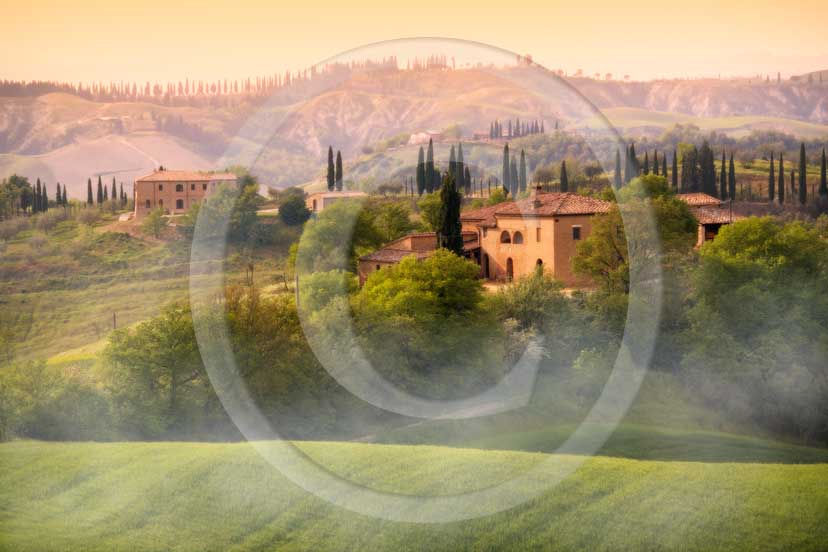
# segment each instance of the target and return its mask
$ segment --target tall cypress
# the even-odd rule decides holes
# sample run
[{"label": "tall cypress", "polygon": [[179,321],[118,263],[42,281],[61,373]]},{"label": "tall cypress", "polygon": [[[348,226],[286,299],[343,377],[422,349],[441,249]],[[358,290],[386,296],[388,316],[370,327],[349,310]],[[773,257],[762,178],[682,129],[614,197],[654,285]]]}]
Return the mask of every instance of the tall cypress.
[{"label": "tall cypress", "polygon": [[720,175],[720,199],[727,199],[728,195],[727,177],[726,154],[723,148],[722,155]]},{"label": "tall cypress", "polygon": [[333,153],[332,146],[329,145],[328,155],[327,170],[327,187],[329,191],[334,191],[335,187],[335,174],[334,157]]},{"label": "tall cypress", "polygon": [[519,192],[519,186],[518,167],[517,158],[513,155],[511,159],[510,168],[510,182],[509,182],[511,194],[513,198],[516,198]]},{"label": "tall cypress", "polygon": [[424,151],[422,146],[420,146],[418,154],[418,160],[417,165],[416,178],[417,194],[422,195],[426,188],[425,164],[424,155]]},{"label": "tall cypress", "polygon": [[48,197],[47,188],[44,182],[42,187],[41,196],[41,212],[45,212],[48,211]]},{"label": "tall cypress", "polygon": [[68,206],[67,190],[67,186],[65,185],[64,184],[63,189],[62,203],[64,206]]},{"label": "tall cypress", "polygon": [[125,206],[126,204],[126,196],[123,189],[123,184],[121,181],[120,186],[119,197],[121,201],[121,204]]},{"label": "tall cypress", "polygon": [[729,164],[728,185],[728,195],[731,201],[735,199],[736,193],[736,185],[735,166],[734,161],[733,152],[731,152]]},{"label": "tall cypress", "polygon": [[117,189],[115,177],[113,176],[111,187],[111,193],[110,198],[114,201],[116,200],[117,196]]},{"label": "tall cypress", "polygon": [[648,152],[645,151],[644,162],[642,172],[644,175],[648,175],[650,171],[650,166],[649,161]]},{"label": "tall cypress", "polygon": [[614,185],[615,189],[619,189],[622,185],[621,172],[621,165],[620,152],[617,148],[616,153],[615,169],[614,180]]},{"label": "tall cypress", "polygon": [[667,154],[665,151],[662,156],[662,176],[666,179],[668,175],[667,160]]},{"label": "tall cypress", "polygon": [[658,176],[660,171],[659,163],[658,158],[658,154],[657,150],[654,150],[653,163],[653,173]]},{"label": "tall cypress", "polygon": [[338,149],[336,156],[335,173],[335,186],[337,191],[342,191],[343,183],[343,170],[341,153]]},{"label": "tall cypress", "polygon": [[451,251],[459,256],[463,255],[463,246],[462,229],[460,219],[461,196],[456,187],[456,183],[450,171],[444,175],[440,195],[441,202],[437,235],[437,246]]},{"label": "tall cypress", "polygon": [[805,205],[807,202],[807,182],[806,173],[807,169],[806,164],[806,156],[804,143],[801,143],[799,169],[799,198],[800,204]]},{"label": "tall cypress", "polygon": [[705,140],[700,150],[701,190],[702,192],[712,196],[718,196],[716,185],[716,175],[714,158],[712,149],[710,148],[709,143]]},{"label": "tall cypress", "polygon": [[457,175],[457,168],[454,145],[452,145],[450,149],[449,166],[449,171],[452,176],[455,180],[456,185],[458,180]]},{"label": "tall cypress", "polygon": [[640,172],[640,164],[638,160],[634,145],[634,143],[631,143],[629,150],[630,174],[627,182],[639,176]]},{"label": "tall cypress", "polygon": [[775,198],[775,187],[776,185],[774,161],[774,155],[772,152],[771,155],[769,169],[768,192],[768,201],[773,202]]},{"label": "tall cypress", "polygon": [[779,164],[778,183],[778,187],[777,192],[778,200],[780,205],[784,204],[785,193],[784,182],[784,163],[783,154],[784,153],[780,152]]},{"label": "tall cypress", "polygon": [[55,201],[56,205],[62,205],[62,201],[61,186],[59,182],[57,182],[56,185],[56,199]]},{"label": "tall cypress", "polygon": [[37,213],[41,211],[41,183],[39,178],[37,178],[32,207],[32,213]]},{"label": "tall cypress", "polygon": [[457,179],[456,186],[459,191],[462,191],[467,194],[470,183],[466,181],[465,174],[466,173],[463,155],[462,143],[459,143],[458,146],[456,163]]},{"label": "tall cypress", "polygon": [[92,206],[93,202],[93,196],[91,178],[88,178],[87,187],[87,204]]},{"label": "tall cypress", "polygon": [[569,190],[568,181],[568,177],[565,160],[563,160],[561,164],[560,175],[560,192],[568,192]]},{"label": "tall cypress", "polygon": [[101,176],[99,175],[97,183],[97,202],[99,205],[103,203],[103,188],[102,183]]},{"label": "tall cypress", "polygon": [[[678,152],[674,148],[673,153],[673,174],[671,175],[673,178],[673,191],[678,193]],[[665,159],[664,164],[664,173],[666,177],[667,171],[667,162]]]},{"label": "tall cypress", "polygon": [[510,167],[509,148],[508,143],[506,143],[503,150],[502,173],[502,186],[504,190],[507,194],[511,191],[510,183]]},{"label": "tall cypress", "polygon": [[434,186],[435,178],[433,144],[432,139],[429,139],[427,150],[425,170],[425,186],[428,193],[432,193],[435,189],[435,184]]},{"label": "tall cypress", "polygon": [[464,180],[466,187],[466,193],[470,194],[474,194],[474,183],[471,176],[469,167],[465,165],[464,170]]},{"label": "tall cypress", "polygon": [[824,147],[822,151],[821,162],[820,179],[819,196],[823,201],[828,200],[828,178],[826,172],[826,155]]},{"label": "tall cypress", "polygon": [[103,186],[103,200],[104,202],[108,201],[108,188],[105,186]]},{"label": "tall cypress", "polygon": [[521,193],[526,191],[527,185],[527,169],[526,164],[525,153],[523,149],[521,149],[519,171],[519,189]]}]

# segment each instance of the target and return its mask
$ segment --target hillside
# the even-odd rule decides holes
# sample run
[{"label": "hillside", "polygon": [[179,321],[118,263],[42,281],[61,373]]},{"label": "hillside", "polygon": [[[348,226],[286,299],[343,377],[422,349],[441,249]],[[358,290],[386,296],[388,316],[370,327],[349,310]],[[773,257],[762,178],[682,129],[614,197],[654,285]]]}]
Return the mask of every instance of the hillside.
[{"label": "hillside", "polygon": [[[486,132],[492,119],[543,119],[549,128],[557,118],[569,128],[594,127],[594,122],[577,106],[561,102],[555,93],[544,99],[543,88],[525,68],[417,71],[383,71],[357,75],[341,84],[320,83],[311,93],[289,90],[265,102],[260,98],[226,100],[218,98],[199,106],[175,106],[136,102],[96,103],[66,94],[49,94],[35,98],[0,98],[0,173],[20,172],[30,177],[69,184],[70,196],[83,197],[86,177],[100,175],[130,181],[160,163],[170,167],[211,168],[245,122],[255,115],[269,121],[263,154],[257,159],[255,169],[272,186],[301,184],[320,176],[328,143],[342,150],[347,164],[366,147],[399,134],[445,128],[458,123],[466,139],[474,132]],[[824,136],[828,117],[828,87],[803,81],[777,83],[709,80],[682,80],[639,82],[604,81],[576,78],[569,82],[600,108],[623,130],[656,134],[678,122],[692,122],[702,128],[738,136],[755,129],[777,129],[810,138]],[[301,102],[303,92],[310,100]]]},{"label": "hillside", "polygon": [[[637,461],[602,457],[589,458],[571,477],[537,499],[509,511],[475,520],[436,525],[389,522],[353,514],[301,491],[267,463],[247,444],[142,443],[120,444],[14,442],[0,445],[0,548],[6,550],[300,550],[421,550],[424,542],[432,550],[488,549],[599,550],[639,550],[668,549],[699,550],[822,549],[827,536],[828,488],[824,484],[828,469],[825,464],[803,465]],[[508,479],[550,458],[546,455],[442,448],[307,442],[298,444],[302,451],[333,472],[375,490],[429,496],[477,489]],[[559,456],[555,466],[572,466],[578,457]],[[537,483],[544,481],[556,468],[540,467]]]}]

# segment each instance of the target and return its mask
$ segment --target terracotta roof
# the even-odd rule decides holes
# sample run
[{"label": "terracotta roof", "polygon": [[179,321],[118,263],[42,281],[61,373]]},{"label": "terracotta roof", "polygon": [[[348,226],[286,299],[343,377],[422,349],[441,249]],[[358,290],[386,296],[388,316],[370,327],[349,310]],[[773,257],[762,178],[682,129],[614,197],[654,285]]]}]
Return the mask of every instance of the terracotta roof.
[{"label": "terracotta roof", "polygon": [[475,210],[462,212],[460,218],[461,222],[471,222],[479,225],[480,226],[493,227],[496,225],[495,212],[503,205],[499,204],[492,206],[485,207]]},{"label": "terracotta roof", "polygon": [[677,198],[685,202],[689,205],[694,207],[703,206],[719,206],[722,202],[718,199],[710,195],[703,193],[686,193],[682,194],[678,194]]},{"label": "terracotta roof", "polygon": [[[408,255],[415,255],[418,260],[423,259],[431,255],[436,249],[436,232],[423,232],[417,233],[409,234],[391,242],[385,246],[367,255],[360,257],[359,261],[398,262]],[[434,237],[434,241],[435,249],[415,251],[404,247],[402,242],[411,237]],[[464,246],[464,250],[469,251],[479,247],[477,232],[469,231],[462,232]]]},{"label": "terracotta roof", "polygon": [[519,201],[500,204],[500,209],[496,210],[495,216],[550,216],[585,215],[608,212],[612,204],[610,202],[574,193],[564,192],[566,193],[538,193],[536,197],[532,197]]},{"label": "terracotta roof", "polygon": [[700,224],[704,225],[709,224],[727,224],[744,218],[743,216],[732,214],[730,208],[722,207],[701,206],[693,209],[693,213]]},{"label": "terracotta roof", "polygon": [[136,182],[156,182],[201,181],[236,180],[236,174],[220,172],[196,171],[162,170],[162,171],[157,170],[150,174],[136,179]]}]

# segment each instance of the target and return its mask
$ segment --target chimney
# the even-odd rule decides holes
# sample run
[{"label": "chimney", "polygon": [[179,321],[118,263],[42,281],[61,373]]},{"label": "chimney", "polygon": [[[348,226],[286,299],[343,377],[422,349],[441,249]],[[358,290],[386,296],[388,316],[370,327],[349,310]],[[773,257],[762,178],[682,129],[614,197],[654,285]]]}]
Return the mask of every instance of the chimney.
[{"label": "chimney", "polygon": [[536,184],[532,189],[530,196],[532,200],[534,208],[538,208],[542,205],[539,196],[542,189],[540,184]]}]

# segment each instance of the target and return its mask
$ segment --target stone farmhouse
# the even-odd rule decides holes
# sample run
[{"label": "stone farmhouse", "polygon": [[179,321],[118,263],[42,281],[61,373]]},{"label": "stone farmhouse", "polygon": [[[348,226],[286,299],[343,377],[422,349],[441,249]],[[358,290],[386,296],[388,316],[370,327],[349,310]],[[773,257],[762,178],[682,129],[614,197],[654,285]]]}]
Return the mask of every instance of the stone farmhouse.
[{"label": "stone farmhouse", "polygon": [[237,177],[231,173],[171,170],[162,167],[150,174],[136,179],[133,190],[134,198],[134,218],[139,220],[155,208],[161,208],[167,214],[184,214],[192,204],[199,202],[212,193],[222,184],[236,186]]},{"label": "stone farmhouse", "polygon": [[731,209],[732,205],[723,202],[717,198],[703,193],[685,193],[676,196],[689,205],[699,223],[696,247],[700,247],[707,241],[713,240],[723,225],[729,224],[744,217],[734,214]]},{"label": "stone farmhouse", "polygon": [[360,191],[325,191],[311,194],[306,197],[305,201],[307,209],[313,214],[317,214],[332,204],[338,201],[368,197],[367,193]]}]

